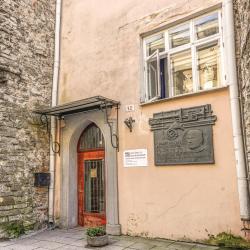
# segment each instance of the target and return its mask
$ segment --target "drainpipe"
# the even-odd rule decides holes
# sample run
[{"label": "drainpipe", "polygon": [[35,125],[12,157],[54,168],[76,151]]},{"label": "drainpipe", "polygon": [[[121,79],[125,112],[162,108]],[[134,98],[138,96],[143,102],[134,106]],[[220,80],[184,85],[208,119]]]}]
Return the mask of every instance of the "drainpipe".
[{"label": "drainpipe", "polygon": [[241,118],[239,97],[239,93],[237,80],[236,61],[235,50],[234,27],[233,2],[232,0],[224,0],[223,7],[225,18],[224,26],[225,30],[224,35],[224,41],[226,46],[227,64],[228,65],[227,74],[229,85],[230,97],[230,101],[232,117],[232,121],[233,137],[235,157],[236,161],[237,176],[239,199],[240,211],[240,215],[242,220],[249,220],[250,218],[249,188],[248,184],[247,169],[245,158],[244,146],[243,141],[243,136],[241,122]]},{"label": "drainpipe", "polygon": [[[61,0],[57,0],[56,3],[56,14],[55,33],[55,37],[54,58],[53,79],[52,88],[52,96],[51,105],[52,107],[57,105],[58,82],[59,78],[60,56],[60,38],[61,16]],[[52,116],[51,119],[51,130],[50,151],[50,163],[49,168],[51,180],[51,183],[49,189],[49,223],[55,224],[54,223],[54,211],[55,189],[55,173],[56,155],[54,151],[53,150],[54,145],[53,144],[56,140],[56,118]]]}]

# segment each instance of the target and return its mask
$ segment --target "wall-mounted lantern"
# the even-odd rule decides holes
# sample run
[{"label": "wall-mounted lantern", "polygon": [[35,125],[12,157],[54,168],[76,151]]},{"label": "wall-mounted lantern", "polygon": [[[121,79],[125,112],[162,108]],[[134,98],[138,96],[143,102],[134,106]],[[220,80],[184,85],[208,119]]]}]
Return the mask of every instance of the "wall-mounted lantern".
[{"label": "wall-mounted lantern", "polygon": [[126,118],[124,122],[129,129],[131,133],[132,132],[133,124],[135,121],[132,117],[128,117],[130,118]]}]

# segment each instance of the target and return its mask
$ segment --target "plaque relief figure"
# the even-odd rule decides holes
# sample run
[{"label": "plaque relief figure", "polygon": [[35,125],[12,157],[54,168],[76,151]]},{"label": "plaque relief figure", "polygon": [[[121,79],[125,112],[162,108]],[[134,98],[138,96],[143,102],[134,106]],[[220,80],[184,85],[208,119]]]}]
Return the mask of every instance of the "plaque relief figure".
[{"label": "plaque relief figure", "polygon": [[189,129],[188,131],[187,129],[185,136],[184,135],[186,142],[187,148],[191,151],[196,152],[200,152],[206,149],[205,140],[205,138],[202,130],[198,129]]}]

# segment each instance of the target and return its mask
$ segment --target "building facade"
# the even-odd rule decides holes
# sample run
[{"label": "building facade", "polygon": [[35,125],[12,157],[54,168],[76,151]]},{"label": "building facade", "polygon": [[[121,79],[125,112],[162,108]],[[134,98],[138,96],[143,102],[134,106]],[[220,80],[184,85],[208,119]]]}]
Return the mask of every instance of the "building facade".
[{"label": "building facade", "polygon": [[34,187],[34,173],[48,171],[49,163],[49,139],[45,126],[41,124],[39,118],[31,114],[35,107],[42,107],[49,106],[51,101],[51,91],[53,71],[55,10],[55,1],[27,1],[23,0],[13,1],[0,0],[0,28],[1,26],[0,44],[0,145],[0,237],[6,237],[6,225],[13,224],[14,228],[17,225],[26,229],[24,230],[36,229],[47,226],[48,217],[48,192],[47,188],[38,188]]},{"label": "building facade", "polygon": [[[108,4],[100,1],[21,1],[17,2],[3,1],[0,14],[3,20],[4,40],[0,41],[1,105],[1,118],[4,123],[1,127],[0,218],[2,236],[6,235],[5,224],[22,222],[28,228],[39,228],[49,222],[62,227],[105,225],[108,233],[115,235],[123,234],[174,239],[202,240],[222,232],[228,232],[238,235],[247,236],[250,215],[248,177],[248,132],[249,38],[249,12],[243,10],[249,9],[248,1],[195,0],[123,1],[110,0]],[[34,173],[50,172],[50,187],[34,187]],[[234,37],[236,40],[236,65]],[[233,6],[235,22],[233,24]]]},{"label": "building facade", "polygon": [[151,1],[141,2],[130,1],[109,3],[109,8],[102,2],[63,2],[61,17],[61,50],[58,101],[59,106],[43,112],[60,117],[57,137],[61,146],[61,152],[57,159],[55,178],[55,205],[57,221],[66,227],[73,227],[79,224],[85,226],[105,224],[110,234],[125,234],[167,238],[200,240],[221,232],[229,232],[239,235],[243,232],[249,218],[249,199],[242,141],[238,117],[239,109],[237,102],[237,79],[235,79],[234,48],[234,44],[230,43],[234,36],[231,12],[230,1],[221,2],[216,0],[206,1],[174,1],[163,0],[156,3]]}]

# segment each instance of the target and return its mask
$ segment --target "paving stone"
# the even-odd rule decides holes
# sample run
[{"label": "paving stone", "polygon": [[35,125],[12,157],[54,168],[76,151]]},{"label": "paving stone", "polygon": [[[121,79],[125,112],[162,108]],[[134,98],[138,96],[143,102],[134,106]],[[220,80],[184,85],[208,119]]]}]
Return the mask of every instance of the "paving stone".
[{"label": "paving stone", "polygon": [[109,240],[109,244],[113,245],[117,245],[115,243],[120,241],[117,239],[113,239],[109,237],[108,242]]},{"label": "paving stone", "polygon": [[74,246],[69,245],[65,245],[65,246],[59,248],[58,250],[79,250],[86,249],[86,248]]},{"label": "paving stone", "polygon": [[56,243],[58,242],[46,241],[40,241],[38,242],[33,244],[33,246],[38,247],[36,248],[41,247],[47,249],[56,249],[60,247],[62,247],[66,244]]},{"label": "paving stone", "polygon": [[36,248],[36,250],[48,250],[46,248],[42,248],[38,247],[40,248]]},{"label": "paving stone", "polygon": [[115,241],[115,239],[120,240],[135,241],[137,241],[135,239],[140,237],[133,237],[125,235],[118,236],[114,236],[110,235],[109,236],[110,239],[114,239]]},{"label": "paving stone", "polygon": [[48,249],[40,247],[38,248],[35,249],[37,250],[48,250]]},{"label": "paving stone", "polygon": [[64,244],[69,245],[74,242],[78,240],[77,239],[66,237],[62,237],[56,236],[58,237],[52,237],[48,239],[48,241],[61,243]]},{"label": "paving stone", "polygon": [[16,244],[9,246],[6,248],[4,249],[7,250],[32,250],[37,249],[37,246],[31,245],[25,245]]},{"label": "paving stone", "polygon": [[70,245],[79,247],[84,246],[88,245],[87,244],[87,241],[84,239],[80,240],[77,240],[69,244]]},{"label": "paving stone", "polygon": [[150,239],[146,239],[148,240],[144,241],[144,243],[149,243],[156,246],[166,247],[174,243],[175,243],[175,241],[169,240],[165,240],[159,239],[161,240]]},{"label": "paving stone", "polygon": [[2,241],[4,242],[0,242],[0,247],[10,246],[11,245],[15,243],[12,241]]},{"label": "paving stone", "polygon": [[134,237],[136,238],[131,237],[130,240],[130,241],[132,240],[136,242],[137,243],[141,243],[148,244],[156,246],[162,246],[164,247],[174,243],[175,241],[168,240],[158,239],[144,238],[138,237]]},{"label": "paving stone", "polygon": [[192,250],[216,250],[220,248],[215,246],[201,245],[197,245],[193,247]]},{"label": "paving stone", "polygon": [[54,233],[47,232],[43,232],[43,233],[35,235],[33,238],[39,240],[47,240],[52,239],[56,237],[62,235],[57,233],[52,232]]},{"label": "paving stone", "polygon": [[172,244],[167,247],[168,250],[189,250],[193,249],[193,247],[197,244],[193,244],[181,242],[176,242]]},{"label": "paving stone", "polygon": [[79,231],[75,232],[73,234],[69,232],[68,233],[64,233],[63,236],[66,237],[76,239],[81,239],[86,238],[86,236],[85,232]]},{"label": "paving stone", "polygon": [[143,250],[147,250],[151,249],[155,247],[156,246],[149,243],[146,243],[138,242],[130,246],[129,247],[133,249]]},{"label": "paving stone", "polygon": [[26,239],[21,239],[14,241],[14,245],[15,244],[27,246],[31,245],[40,241],[32,238],[24,238]]},{"label": "paving stone", "polygon": [[168,246],[157,246],[152,249],[153,250],[168,250],[169,249]]},{"label": "paving stone", "polygon": [[120,246],[108,245],[109,246],[105,246],[101,248],[99,249],[101,250],[122,250],[126,248]]},{"label": "paving stone", "polygon": [[112,244],[115,245],[123,247],[128,247],[136,243],[132,241],[122,240],[118,241],[120,240],[116,241],[116,242]]},{"label": "paving stone", "polygon": [[97,250],[119,250],[128,249],[126,248],[118,246],[110,245],[109,245],[101,247],[93,247],[86,245],[85,244],[84,248],[81,249],[85,249],[92,250],[90,249]]}]

